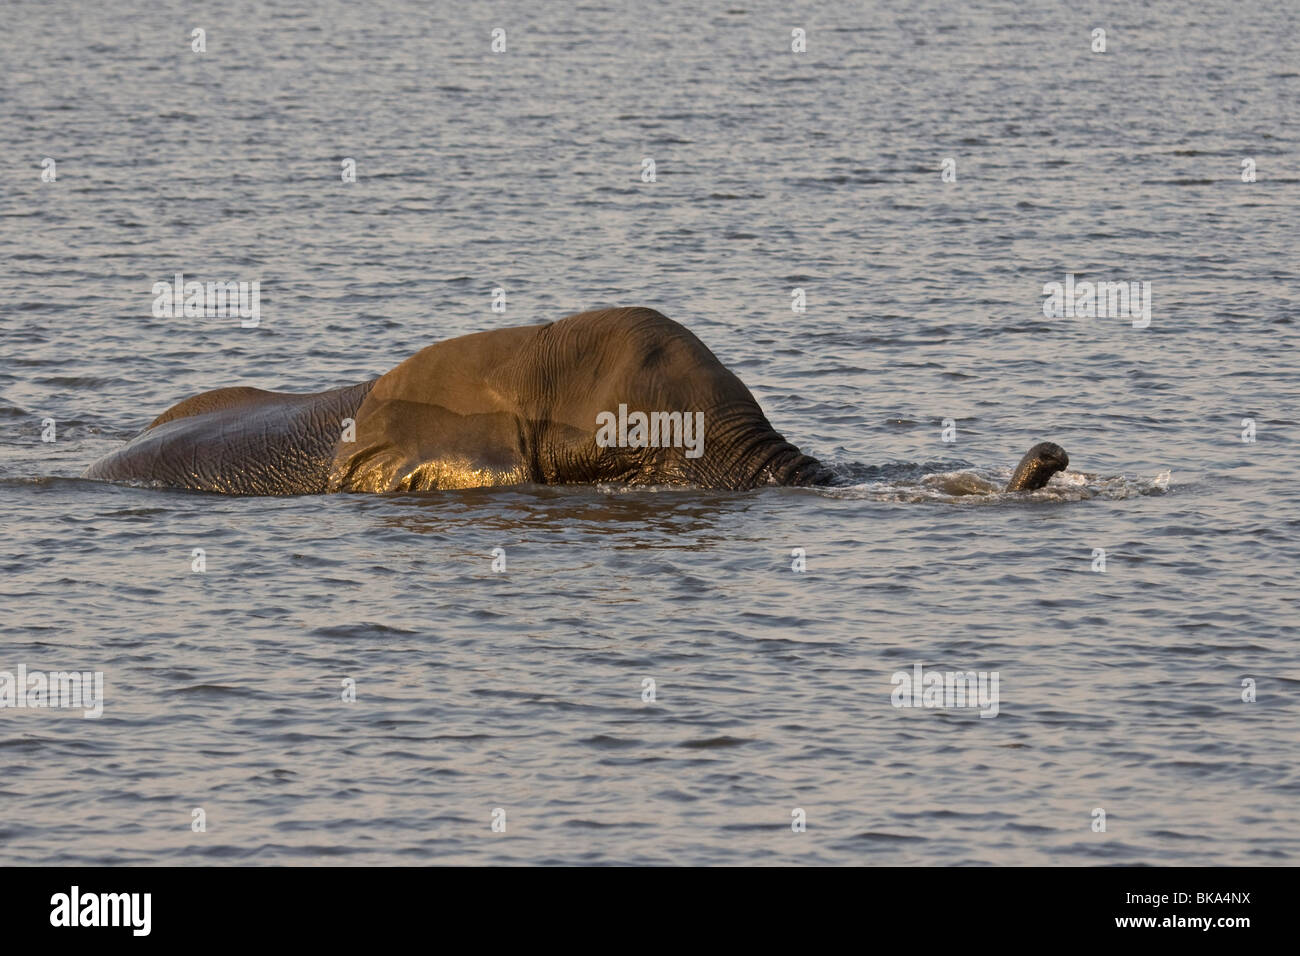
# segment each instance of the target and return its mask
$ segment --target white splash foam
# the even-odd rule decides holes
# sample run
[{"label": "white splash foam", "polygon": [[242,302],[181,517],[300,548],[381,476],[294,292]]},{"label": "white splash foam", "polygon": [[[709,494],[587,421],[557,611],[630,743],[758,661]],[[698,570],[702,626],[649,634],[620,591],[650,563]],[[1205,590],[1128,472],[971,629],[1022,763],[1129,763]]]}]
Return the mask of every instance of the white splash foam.
[{"label": "white splash foam", "polygon": [[820,489],[822,493],[841,498],[894,502],[939,502],[973,504],[989,504],[1031,501],[1076,501],[1100,498],[1115,500],[1167,493],[1172,483],[1171,471],[1164,471],[1151,478],[1136,476],[1101,476],[1082,472],[1066,471],[1055,474],[1045,487],[1031,492],[1007,492],[1003,490],[1010,473],[995,474],[974,469],[923,475],[919,480],[883,481]]}]

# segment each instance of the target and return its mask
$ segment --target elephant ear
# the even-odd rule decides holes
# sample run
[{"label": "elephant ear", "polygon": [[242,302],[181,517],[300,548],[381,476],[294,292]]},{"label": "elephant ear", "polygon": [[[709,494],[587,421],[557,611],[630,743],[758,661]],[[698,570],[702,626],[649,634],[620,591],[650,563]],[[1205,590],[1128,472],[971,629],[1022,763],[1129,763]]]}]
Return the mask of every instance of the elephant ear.
[{"label": "elephant ear", "polygon": [[529,480],[517,420],[513,415],[499,411],[461,414],[437,404],[399,399],[373,399],[369,396],[357,413],[354,443],[340,443],[329,473],[329,491],[379,492],[460,488],[519,483]]}]

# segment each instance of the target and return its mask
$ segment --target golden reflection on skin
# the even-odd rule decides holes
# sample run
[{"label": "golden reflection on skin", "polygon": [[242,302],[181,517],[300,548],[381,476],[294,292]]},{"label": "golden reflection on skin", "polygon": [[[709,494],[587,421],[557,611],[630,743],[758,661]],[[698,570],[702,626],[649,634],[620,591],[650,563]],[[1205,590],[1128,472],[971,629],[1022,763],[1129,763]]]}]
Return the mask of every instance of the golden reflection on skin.
[{"label": "golden reflection on skin", "polygon": [[492,469],[463,458],[455,459],[441,459],[422,463],[404,474],[398,475],[398,468],[370,469],[352,477],[341,490],[376,493],[395,491],[418,491],[462,489],[522,484],[528,480],[523,465],[510,469]]},{"label": "golden reflection on skin", "polygon": [[520,484],[528,479],[522,466],[508,470],[491,469],[473,465],[467,459],[426,462],[400,478],[392,490],[414,491],[473,488],[491,486]]}]

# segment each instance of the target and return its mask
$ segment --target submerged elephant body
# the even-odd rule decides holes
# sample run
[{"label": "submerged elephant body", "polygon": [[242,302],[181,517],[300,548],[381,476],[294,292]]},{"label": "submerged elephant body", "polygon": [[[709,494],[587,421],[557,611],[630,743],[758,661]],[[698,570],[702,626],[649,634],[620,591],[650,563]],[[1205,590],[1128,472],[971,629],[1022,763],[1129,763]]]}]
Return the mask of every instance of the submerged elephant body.
[{"label": "submerged elephant body", "polygon": [[[652,309],[613,309],[577,314],[553,323],[476,333],[430,345],[374,381],[305,396],[234,387],[203,393],[170,408],[127,445],[90,466],[85,477],[239,494],[270,495],[351,491],[376,492],[540,483],[684,484],[737,489],[766,484],[811,484],[830,480],[829,471],[776,433],[748,389],[688,330]],[[637,429],[638,413],[664,427]],[[632,427],[602,427],[600,422],[620,421]]]},{"label": "submerged elephant body", "polygon": [[[376,380],[313,394],[279,393],[244,387],[218,389],[192,397],[166,411],[126,445],[90,466],[83,477],[246,495],[274,495],[440,489],[525,484],[615,483],[745,489],[767,484],[802,485],[830,483],[832,472],[777,434],[748,389],[689,330],[652,309],[630,308],[584,312],[549,324],[501,329],[462,336],[427,347]],[[1017,468],[1008,490],[1037,489],[1069,462],[1060,446],[1043,443],[1032,448]]]}]

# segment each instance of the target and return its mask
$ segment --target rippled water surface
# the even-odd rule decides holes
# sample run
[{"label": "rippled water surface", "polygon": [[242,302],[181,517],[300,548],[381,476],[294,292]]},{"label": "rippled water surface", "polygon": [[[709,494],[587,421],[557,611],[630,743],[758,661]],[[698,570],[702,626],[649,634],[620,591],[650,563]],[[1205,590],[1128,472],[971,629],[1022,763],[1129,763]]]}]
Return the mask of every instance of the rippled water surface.
[{"label": "rippled water surface", "polygon": [[[104,714],[0,708],[0,861],[8,863],[1294,863],[1300,852],[1297,409],[1300,46],[1293,3],[778,4],[435,4],[10,2],[0,42],[0,629],[0,669],[103,671]],[[76,476],[183,396],[229,384],[308,392],[370,378],[437,339],[614,304],[654,306],[691,328],[749,385],[779,430],[847,477],[844,487],[744,492],[536,487],[413,495],[244,499],[97,484]],[[174,275],[262,282],[262,323],[153,317],[151,286]],[[915,666],[999,673],[999,714],[891,706],[891,675]],[[1043,318],[1042,286],[1066,276],[1152,283],[1152,320]],[[1024,449],[1047,438],[1070,451],[1071,469],[1031,496],[996,493]],[[807,53],[790,51],[793,28],[807,30]]]}]

